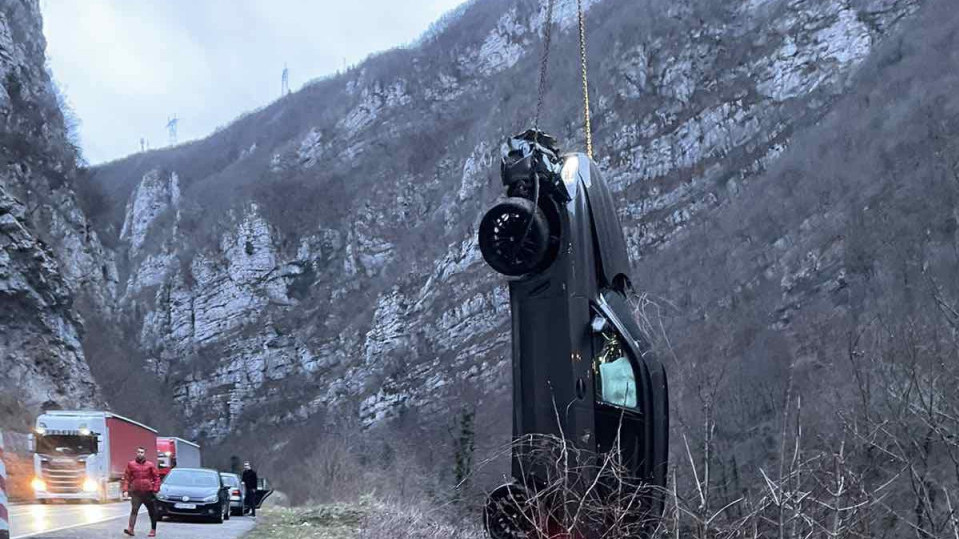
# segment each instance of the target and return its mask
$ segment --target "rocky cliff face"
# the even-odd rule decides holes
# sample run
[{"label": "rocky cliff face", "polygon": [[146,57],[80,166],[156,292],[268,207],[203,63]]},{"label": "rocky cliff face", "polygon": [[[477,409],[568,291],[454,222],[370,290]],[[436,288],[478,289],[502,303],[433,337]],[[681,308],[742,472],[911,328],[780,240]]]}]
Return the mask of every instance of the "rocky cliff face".
[{"label": "rocky cliff face", "polygon": [[41,405],[84,406],[100,403],[101,396],[87,365],[82,347],[83,324],[78,303],[84,303],[88,312],[110,315],[117,278],[111,252],[104,249],[77,202],[73,189],[77,176],[76,151],[69,142],[55,89],[45,68],[44,45],[38,2],[17,0],[0,4],[0,205],[0,389],[1,393],[33,411]]},{"label": "rocky cliff face", "polygon": [[[119,238],[119,312],[153,368],[174,388],[176,400],[196,434],[219,437],[257,424],[294,423],[326,409],[347,405],[368,424],[411,410],[440,411],[465,394],[475,401],[501,397],[509,391],[508,301],[504,284],[483,265],[474,237],[482,210],[499,194],[495,165],[504,136],[525,128],[531,116],[544,12],[535,2],[473,2],[414,47],[376,56],[352,71],[314,84],[240,120],[204,141],[135,156],[96,169],[96,180],[115,196],[112,217],[97,223],[97,230]],[[643,12],[628,0],[605,0],[587,3],[597,159],[616,192],[640,288],[670,297],[676,284],[647,279],[643,272],[669,264],[662,254],[689,244],[706,218],[751,195],[751,186],[789,151],[795,137],[818,123],[849,88],[874,50],[922,5],[919,0],[758,0],[740,3],[648,2]],[[545,126],[571,149],[582,145],[575,43],[575,1],[559,1]],[[815,261],[772,245],[766,252],[771,262],[752,266],[746,273],[782,288],[770,310],[786,313],[796,301],[797,282],[838,280],[841,273],[827,248]]]}]

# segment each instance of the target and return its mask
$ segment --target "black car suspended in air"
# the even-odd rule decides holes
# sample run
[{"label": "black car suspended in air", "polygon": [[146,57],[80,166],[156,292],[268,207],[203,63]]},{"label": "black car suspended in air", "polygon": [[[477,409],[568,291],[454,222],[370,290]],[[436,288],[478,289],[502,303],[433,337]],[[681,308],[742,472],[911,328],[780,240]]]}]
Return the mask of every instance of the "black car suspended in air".
[{"label": "black car suspended in air", "polygon": [[[521,440],[540,435],[559,437],[598,460],[615,450],[632,483],[647,485],[629,518],[653,524],[662,513],[668,446],[668,389],[663,365],[654,357],[635,320],[627,298],[631,290],[629,257],[612,196],[595,163],[582,153],[560,154],[553,137],[531,130],[510,139],[500,168],[507,196],[486,213],[480,225],[479,243],[484,259],[496,271],[509,277],[513,350],[513,482],[492,492],[486,506],[485,525],[494,538],[537,537],[535,517],[523,514],[525,501],[537,496],[537,489],[546,485],[550,472],[531,460]],[[602,532],[588,529],[577,532],[580,537],[600,536]],[[594,473],[585,465],[580,473]]]}]

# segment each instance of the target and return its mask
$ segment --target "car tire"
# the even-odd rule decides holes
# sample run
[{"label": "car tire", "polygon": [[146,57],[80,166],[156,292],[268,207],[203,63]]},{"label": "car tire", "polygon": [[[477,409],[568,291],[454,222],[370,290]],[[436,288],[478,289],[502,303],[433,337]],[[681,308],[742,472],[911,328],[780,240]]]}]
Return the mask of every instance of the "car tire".
[{"label": "car tire", "polygon": [[218,508],[219,509],[216,516],[213,518],[214,522],[218,524],[222,524],[224,520],[223,515],[223,508],[221,504]]},{"label": "car tire", "polygon": [[530,510],[527,505],[530,498],[529,494],[523,486],[511,483],[496,488],[488,497],[483,512],[483,523],[486,531],[492,539],[509,539],[515,537],[533,536],[534,530],[529,528],[533,517],[526,512]]},{"label": "car tire", "polygon": [[508,276],[518,276],[531,272],[543,262],[548,250],[550,233],[548,221],[540,208],[528,199],[520,197],[510,197],[494,206],[484,216],[479,227],[479,246],[484,259],[495,271]]}]

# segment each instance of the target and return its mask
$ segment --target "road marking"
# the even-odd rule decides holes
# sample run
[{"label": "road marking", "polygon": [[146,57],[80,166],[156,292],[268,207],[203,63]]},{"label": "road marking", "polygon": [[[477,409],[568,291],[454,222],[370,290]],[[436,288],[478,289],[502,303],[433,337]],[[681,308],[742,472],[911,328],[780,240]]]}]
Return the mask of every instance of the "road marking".
[{"label": "road marking", "polygon": [[30,537],[32,537],[43,534],[52,533],[69,529],[87,526],[101,523],[122,518],[128,515],[118,515],[116,516],[108,517],[101,520],[94,521],[78,524],[34,532],[22,535],[15,535],[11,536],[11,539],[20,539]]},{"label": "road marking", "polygon": [[59,516],[68,515],[76,513],[80,513],[91,507],[107,510],[124,508],[128,510],[130,506],[125,503],[119,503],[115,504],[105,504],[57,505],[53,504],[47,505],[37,505],[15,506],[10,509],[10,516],[20,516],[31,515],[40,507],[44,507],[48,511],[55,513]]},{"label": "road marking", "polygon": [[[12,535],[10,539],[20,539],[37,536],[42,534],[53,533],[65,530],[88,526],[126,517],[130,514],[126,512],[96,520],[95,520],[49,529],[41,530],[19,535]],[[83,509],[79,506],[70,507],[70,509]],[[142,508],[139,514],[146,512]],[[48,505],[42,507],[52,507]]]}]

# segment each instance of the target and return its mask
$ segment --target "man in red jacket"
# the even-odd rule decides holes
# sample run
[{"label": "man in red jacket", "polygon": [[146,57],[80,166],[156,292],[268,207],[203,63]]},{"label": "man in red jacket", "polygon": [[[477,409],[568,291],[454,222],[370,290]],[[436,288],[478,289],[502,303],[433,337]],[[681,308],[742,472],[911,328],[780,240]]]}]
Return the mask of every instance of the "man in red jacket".
[{"label": "man in red jacket", "polygon": [[129,462],[124,473],[122,485],[124,496],[130,495],[132,507],[128,527],[124,531],[125,535],[133,536],[138,513],[141,505],[146,505],[151,523],[151,530],[147,537],[156,537],[156,523],[157,525],[155,502],[154,497],[160,486],[160,476],[154,463],[146,460],[146,451],[144,447],[138,447],[135,460]]}]

